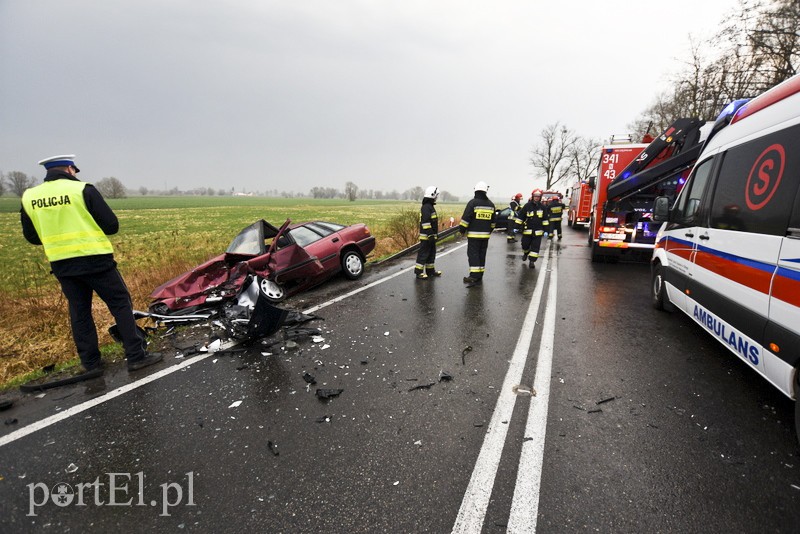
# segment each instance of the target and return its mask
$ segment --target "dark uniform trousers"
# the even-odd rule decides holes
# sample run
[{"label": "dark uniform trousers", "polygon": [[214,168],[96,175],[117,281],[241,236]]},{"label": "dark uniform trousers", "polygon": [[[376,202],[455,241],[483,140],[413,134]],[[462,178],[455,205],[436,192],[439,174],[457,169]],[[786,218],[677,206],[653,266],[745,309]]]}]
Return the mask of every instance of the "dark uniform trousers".
[{"label": "dark uniform trousers", "polygon": [[485,271],[485,266],[489,239],[483,238],[468,238],[467,253],[470,270],[469,276],[474,279],[478,280],[482,279]]},{"label": "dark uniform trousers", "polygon": [[98,348],[98,341],[96,327],[93,321],[91,310],[93,292],[96,292],[107,305],[115,320],[124,344],[125,354],[130,362],[146,356],[146,341],[139,329],[131,312],[132,307],[128,290],[116,267],[104,271],[85,275],[57,277],[68,302],[73,338],[82,363],[85,368],[91,369],[102,360]]},{"label": "dark uniform trousers", "polygon": [[436,255],[436,239],[430,238],[426,239],[420,240],[420,244],[417,257],[415,271],[417,274],[421,274],[423,270],[429,274],[433,274]]},{"label": "dark uniform trousers", "polygon": [[550,219],[550,225],[549,231],[551,236],[558,234],[558,238],[561,239],[562,235],[562,222],[560,218],[558,219]]}]

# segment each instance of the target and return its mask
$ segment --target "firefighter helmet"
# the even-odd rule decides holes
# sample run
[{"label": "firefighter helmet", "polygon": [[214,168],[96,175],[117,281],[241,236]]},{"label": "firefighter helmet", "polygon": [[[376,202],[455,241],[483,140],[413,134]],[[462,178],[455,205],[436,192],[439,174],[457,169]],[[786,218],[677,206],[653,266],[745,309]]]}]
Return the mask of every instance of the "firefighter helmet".
[{"label": "firefighter helmet", "polygon": [[484,181],[480,181],[474,186],[474,191],[478,191],[487,192],[489,187]]},{"label": "firefighter helmet", "polygon": [[424,198],[436,199],[437,198],[439,194],[438,189],[436,186],[430,186],[425,190],[424,194]]},{"label": "firefighter helmet", "polygon": [[542,190],[540,189],[534,189],[532,192],[532,197],[536,197],[537,196],[541,197],[542,195]]},{"label": "firefighter helmet", "polygon": [[517,193],[513,198],[514,200],[519,201],[523,198],[523,195],[521,193]]}]

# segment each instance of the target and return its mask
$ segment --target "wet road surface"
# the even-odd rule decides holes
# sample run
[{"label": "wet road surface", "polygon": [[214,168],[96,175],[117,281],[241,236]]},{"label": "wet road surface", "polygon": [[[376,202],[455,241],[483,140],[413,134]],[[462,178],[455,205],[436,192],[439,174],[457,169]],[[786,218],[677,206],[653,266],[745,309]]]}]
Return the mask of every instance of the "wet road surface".
[{"label": "wet road surface", "polygon": [[[296,350],[256,346],[244,353],[177,358],[171,353],[162,365],[143,375],[109,372],[102,381],[25,397],[3,416],[19,421],[0,430],[0,499],[4,532],[109,530],[315,532],[585,531],[618,532],[757,531],[794,532],[800,524],[800,459],[792,422],[794,405],[682,315],[657,312],[649,304],[649,268],[645,263],[591,264],[584,232],[566,228],[563,242],[552,242],[546,264],[529,270],[502,234],[492,236],[484,286],[466,289],[460,279],[468,273],[464,240],[439,249],[440,280],[417,281],[412,276],[413,257],[374,268],[359,282],[335,281],[287,302],[285,307],[315,311],[324,341],[301,340]],[[316,389],[342,389],[339,395],[324,401],[316,397]],[[367,289],[332,304],[330,300],[358,288]]]}]

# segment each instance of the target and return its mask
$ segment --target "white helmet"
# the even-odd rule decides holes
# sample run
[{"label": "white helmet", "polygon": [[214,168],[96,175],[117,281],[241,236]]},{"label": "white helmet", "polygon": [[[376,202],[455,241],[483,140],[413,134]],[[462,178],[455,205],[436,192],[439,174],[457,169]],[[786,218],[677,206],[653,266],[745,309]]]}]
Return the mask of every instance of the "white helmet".
[{"label": "white helmet", "polygon": [[479,191],[487,192],[489,187],[484,181],[480,181],[475,185],[474,189],[476,192]]},{"label": "white helmet", "polygon": [[438,197],[439,193],[438,188],[435,186],[430,186],[425,190],[424,194],[424,198],[436,199]]}]

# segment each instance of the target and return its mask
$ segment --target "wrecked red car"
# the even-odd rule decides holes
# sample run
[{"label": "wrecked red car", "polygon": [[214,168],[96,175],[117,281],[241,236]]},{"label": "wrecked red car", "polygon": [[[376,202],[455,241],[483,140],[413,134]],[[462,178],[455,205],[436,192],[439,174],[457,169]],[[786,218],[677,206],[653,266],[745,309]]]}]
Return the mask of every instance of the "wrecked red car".
[{"label": "wrecked red car", "polygon": [[156,288],[150,295],[154,300],[149,307],[151,313],[165,315],[184,313],[234,298],[240,293],[248,280],[254,277],[262,294],[271,301],[278,302],[289,296],[314,286],[341,272],[346,278],[356,280],[363,274],[366,257],[375,248],[375,239],[365,224],[345,226],[329,222],[315,221],[292,225],[289,219],[278,229],[262,219],[245,228],[235,237],[224,253]]}]

